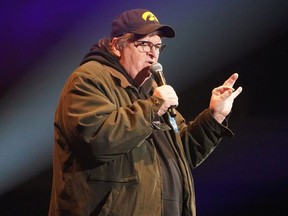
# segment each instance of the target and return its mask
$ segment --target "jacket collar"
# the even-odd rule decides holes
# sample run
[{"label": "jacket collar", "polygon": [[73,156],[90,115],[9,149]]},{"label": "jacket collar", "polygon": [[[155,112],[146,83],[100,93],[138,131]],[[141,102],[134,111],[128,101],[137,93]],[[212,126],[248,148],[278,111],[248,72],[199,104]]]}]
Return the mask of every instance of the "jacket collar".
[{"label": "jacket collar", "polygon": [[129,76],[124,68],[120,63],[117,58],[105,49],[101,49],[97,45],[92,47],[89,53],[85,55],[85,56],[81,62],[80,65],[90,61],[96,61],[105,65],[109,67],[111,69],[107,71],[114,77],[119,80],[119,84],[124,88],[131,87],[138,88],[138,90],[144,91],[145,95],[146,94],[151,91],[152,87],[152,85],[155,85],[151,77],[144,82],[140,87],[135,87],[133,84],[133,79]]}]

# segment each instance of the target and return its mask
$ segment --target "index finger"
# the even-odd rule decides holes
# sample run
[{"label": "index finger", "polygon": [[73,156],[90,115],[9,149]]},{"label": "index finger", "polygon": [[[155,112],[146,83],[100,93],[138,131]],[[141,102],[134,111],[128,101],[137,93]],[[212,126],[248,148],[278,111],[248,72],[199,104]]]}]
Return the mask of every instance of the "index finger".
[{"label": "index finger", "polygon": [[235,73],[233,74],[225,81],[223,85],[226,86],[233,87],[233,86],[238,78],[239,77],[238,73]]}]

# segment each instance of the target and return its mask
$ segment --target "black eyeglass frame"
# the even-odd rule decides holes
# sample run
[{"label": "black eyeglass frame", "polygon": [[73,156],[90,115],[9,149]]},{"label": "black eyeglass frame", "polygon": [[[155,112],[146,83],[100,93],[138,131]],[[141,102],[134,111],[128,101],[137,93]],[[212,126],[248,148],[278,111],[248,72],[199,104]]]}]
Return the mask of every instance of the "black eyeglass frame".
[{"label": "black eyeglass frame", "polygon": [[141,52],[145,53],[150,52],[152,51],[152,47],[154,47],[154,48],[159,54],[162,53],[163,50],[166,46],[167,45],[162,43],[156,44],[154,44],[150,41],[136,40],[138,41],[134,41],[134,46],[137,47],[139,52]]}]

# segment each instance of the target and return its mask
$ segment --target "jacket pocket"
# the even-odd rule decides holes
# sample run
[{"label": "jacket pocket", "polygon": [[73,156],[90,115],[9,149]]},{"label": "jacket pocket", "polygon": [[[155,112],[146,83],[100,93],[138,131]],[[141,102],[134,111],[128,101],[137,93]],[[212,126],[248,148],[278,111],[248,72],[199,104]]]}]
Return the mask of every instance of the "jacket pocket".
[{"label": "jacket pocket", "polygon": [[133,211],[134,211],[135,206],[137,206],[137,199],[138,183],[135,181],[128,181],[130,182],[120,183],[111,183],[113,184],[107,182],[106,184],[111,186],[112,187],[109,193],[104,196],[103,205],[98,215],[101,216],[108,216],[131,215],[135,215]]}]

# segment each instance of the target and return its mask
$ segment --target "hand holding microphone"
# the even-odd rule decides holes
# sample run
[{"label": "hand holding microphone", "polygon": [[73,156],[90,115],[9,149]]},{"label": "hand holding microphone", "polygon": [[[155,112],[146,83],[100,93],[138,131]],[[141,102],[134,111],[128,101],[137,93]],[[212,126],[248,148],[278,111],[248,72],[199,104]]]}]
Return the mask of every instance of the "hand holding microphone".
[{"label": "hand holding microphone", "polygon": [[162,86],[155,88],[153,95],[163,100],[164,100],[164,102],[160,108],[158,112],[158,115],[161,116],[166,113],[169,108],[178,106],[178,98],[173,88],[169,85],[162,85]]},{"label": "hand holding microphone", "polygon": [[162,71],[162,65],[159,63],[155,63],[151,66],[150,70],[154,76],[154,78],[159,87],[155,88],[153,95],[164,100],[164,102],[158,112],[158,115],[161,116],[167,112],[167,110],[168,110],[171,116],[174,117],[176,116],[176,112],[175,107],[179,106],[178,105],[178,97],[176,93],[173,88],[169,85],[166,84],[166,79],[165,81],[164,75]]}]

